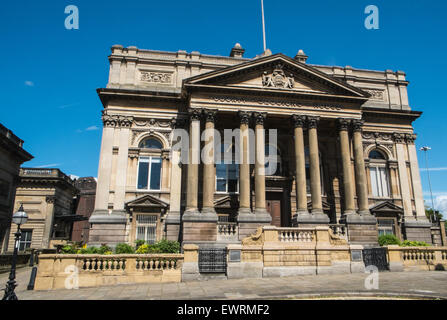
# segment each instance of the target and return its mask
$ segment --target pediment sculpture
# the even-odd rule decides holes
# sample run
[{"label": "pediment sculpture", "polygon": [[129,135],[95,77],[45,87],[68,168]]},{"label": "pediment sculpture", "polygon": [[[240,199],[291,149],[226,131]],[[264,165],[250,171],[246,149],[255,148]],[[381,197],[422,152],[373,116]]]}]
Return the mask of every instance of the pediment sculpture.
[{"label": "pediment sculpture", "polygon": [[283,70],[283,65],[279,63],[280,64],[277,64],[271,75],[268,75],[266,71],[263,73],[262,78],[262,84],[264,87],[287,88],[293,88],[294,84],[294,81],[293,74],[290,74],[290,77],[286,76],[285,72]]}]

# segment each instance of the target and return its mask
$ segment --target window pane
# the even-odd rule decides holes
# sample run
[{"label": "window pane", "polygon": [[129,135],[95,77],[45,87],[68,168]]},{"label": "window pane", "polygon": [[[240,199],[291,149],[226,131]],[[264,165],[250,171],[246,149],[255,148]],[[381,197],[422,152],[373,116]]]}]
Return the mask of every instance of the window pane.
[{"label": "window pane", "polygon": [[382,196],[387,197],[389,196],[388,182],[387,178],[386,169],[384,168],[380,168],[380,172],[382,188],[383,191]]},{"label": "window pane", "polygon": [[377,168],[373,167],[371,167],[370,170],[371,184],[373,197],[374,196],[376,197],[380,195],[378,193],[377,178]]},{"label": "window pane", "polygon": [[162,145],[158,140],[154,139],[150,138],[152,139],[147,139],[141,142],[139,145],[140,148],[145,148],[158,149],[162,149]]},{"label": "window pane", "polygon": [[227,179],[226,178],[227,173],[226,170],[226,165],[224,164],[217,164],[216,167],[216,174],[217,178]]},{"label": "window pane", "polygon": [[147,162],[142,162],[141,159],[139,163],[138,180],[138,184],[137,188],[140,189],[147,189],[148,185],[148,177],[149,163]]},{"label": "window pane", "polygon": [[237,180],[229,180],[228,183],[228,192],[237,192]]},{"label": "window pane", "polygon": [[225,192],[227,191],[226,188],[226,180],[222,179],[218,179],[216,185],[216,190],[221,192]]},{"label": "window pane", "polygon": [[158,190],[160,189],[161,179],[161,159],[159,158],[152,158],[151,169],[150,185],[150,189],[154,190]]}]

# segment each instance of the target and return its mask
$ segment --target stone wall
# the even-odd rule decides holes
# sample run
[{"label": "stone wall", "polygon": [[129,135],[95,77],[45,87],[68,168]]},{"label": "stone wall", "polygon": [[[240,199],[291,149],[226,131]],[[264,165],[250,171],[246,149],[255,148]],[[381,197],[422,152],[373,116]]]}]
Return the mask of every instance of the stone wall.
[{"label": "stone wall", "polygon": [[447,247],[437,247],[433,246],[425,247],[401,247],[394,245],[390,245],[388,248],[388,259],[390,266],[390,271],[422,271],[445,270],[447,269]]},{"label": "stone wall", "polygon": [[38,272],[35,283],[35,290],[68,289],[79,287],[95,287],[99,286],[132,283],[173,282],[181,282],[181,272],[184,258],[183,254],[145,254],[93,255],[59,254],[43,254],[39,256]]}]

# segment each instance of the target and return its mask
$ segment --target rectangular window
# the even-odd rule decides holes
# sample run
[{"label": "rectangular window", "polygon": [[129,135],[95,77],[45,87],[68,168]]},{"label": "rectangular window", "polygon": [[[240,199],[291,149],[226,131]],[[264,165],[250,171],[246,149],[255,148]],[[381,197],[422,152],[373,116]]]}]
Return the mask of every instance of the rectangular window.
[{"label": "rectangular window", "polygon": [[19,251],[23,251],[26,249],[31,247],[32,239],[32,230],[21,230],[21,238],[19,242]]},{"label": "rectangular window", "polygon": [[137,232],[136,239],[139,240],[143,240],[147,243],[152,244],[156,242],[157,215],[137,215],[137,220],[136,218],[137,226]]},{"label": "rectangular window", "polygon": [[236,164],[216,164],[216,191],[221,192],[237,192],[238,190],[239,166]]},{"label": "rectangular window", "polygon": [[394,229],[394,220],[392,219],[378,219],[378,230],[379,236],[383,235],[387,235],[389,234],[393,235],[395,234]]},{"label": "rectangular window", "polygon": [[388,179],[386,169],[387,168],[383,167],[373,166],[375,167],[370,167],[370,175],[371,181],[372,193],[374,197],[389,197],[389,190]]},{"label": "rectangular window", "polygon": [[162,163],[161,158],[157,157],[139,157],[138,173],[138,177],[137,188],[144,190],[161,190],[161,167]]}]

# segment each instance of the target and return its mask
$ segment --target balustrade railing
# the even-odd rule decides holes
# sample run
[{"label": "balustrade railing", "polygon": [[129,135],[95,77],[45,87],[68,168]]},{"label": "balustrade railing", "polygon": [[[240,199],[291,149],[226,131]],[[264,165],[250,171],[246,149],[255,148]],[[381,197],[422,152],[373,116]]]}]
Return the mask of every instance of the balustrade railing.
[{"label": "balustrade railing", "polygon": [[219,222],[217,225],[217,232],[219,236],[235,236],[237,235],[238,227],[236,223],[232,222]]},{"label": "balustrade railing", "polygon": [[312,242],[315,236],[315,230],[311,229],[293,228],[277,228],[278,232],[278,240],[281,242]]},{"label": "balustrade railing", "polygon": [[136,259],[136,270],[166,270],[177,269],[179,266],[179,258],[177,257],[155,256],[157,257],[151,256],[139,258]]},{"label": "balustrade railing", "polygon": [[346,225],[340,224],[329,224],[330,229],[331,229],[333,234],[342,238],[347,239],[347,232]]},{"label": "balustrade railing", "polygon": [[109,271],[113,270],[116,271],[121,270],[125,270],[126,266],[126,258],[124,258],[113,256],[107,256],[100,255],[96,256],[88,257],[78,259],[80,265],[80,269],[84,271]]}]

